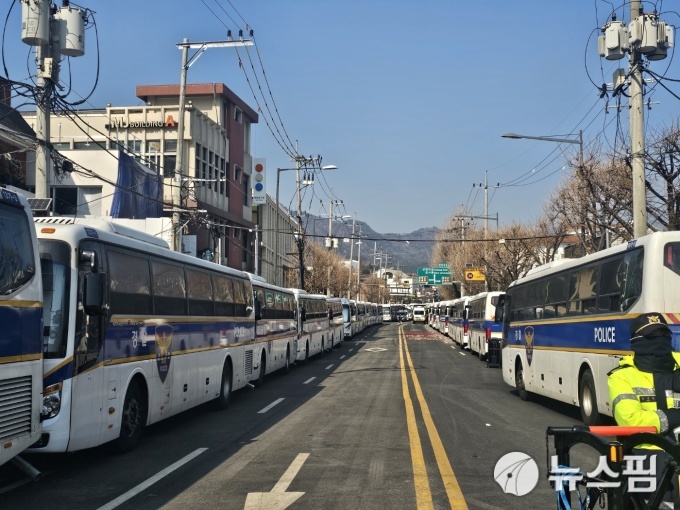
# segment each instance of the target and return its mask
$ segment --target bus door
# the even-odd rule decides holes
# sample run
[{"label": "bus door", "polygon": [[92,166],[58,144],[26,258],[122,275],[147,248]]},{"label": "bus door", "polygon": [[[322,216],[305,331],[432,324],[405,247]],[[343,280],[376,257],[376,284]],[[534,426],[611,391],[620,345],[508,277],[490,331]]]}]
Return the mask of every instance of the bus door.
[{"label": "bus door", "polygon": [[[104,281],[106,270],[102,247],[98,242],[85,241],[80,244],[77,253],[77,280],[73,351],[74,366],[71,395],[71,423],[69,449],[80,449],[98,445],[116,437],[106,437],[117,431],[117,426],[110,428],[113,415],[107,411],[111,406],[116,407],[115,402],[108,402],[107,387],[108,381],[101,363],[104,359],[104,318],[103,310],[95,311],[87,306],[86,300],[94,299],[97,285],[94,279],[99,279],[99,286]],[[101,286],[99,290],[104,297],[107,291]],[[112,385],[117,386],[117,378],[113,377]]]}]

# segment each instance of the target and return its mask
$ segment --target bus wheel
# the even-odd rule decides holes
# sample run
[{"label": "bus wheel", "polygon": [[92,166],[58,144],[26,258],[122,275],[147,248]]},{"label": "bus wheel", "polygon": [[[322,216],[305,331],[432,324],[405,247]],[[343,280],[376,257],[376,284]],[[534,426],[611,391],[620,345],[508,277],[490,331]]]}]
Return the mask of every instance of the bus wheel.
[{"label": "bus wheel", "polygon": [[303,361],[303,364],[306,365],[308,364],[309,356],[309,341],[306,342],[305,353],[305,357]]},{"label": "bus wheel", "polygon": [[144,397],[137,381],[132,381],[125,396],[122,412],[122,419],[120,433],[117,442],[117,450],[122,453],[128,452],[135,448],[139,441],[146,419],[146,409]]},{"label": "bus wheel", "polygon": [[256,386],[261,387],[264,383],[264,382],[266,374],[266,356],[264,352],[262,352],[261,357],[260,368],[258,378],[256,382]]},{"label": "bus wheel", "polygon": [[231,396],[232,384],[232,371],[231,366],[228,360],[225,361],[222,374],[220,390],[220,395],[215,401],[215,405],[217,409],[226,409],[229,404]]},{"label": "bus wheel", "polygon": [[585,369],[581,378],[579,386],[579,401],[582,419],[583,423],[588,426],[598,425],[602,423],[602,418],[598,411],[596,392],[594,379],[590,369]]},{"label": "bus wheel", "polygon": [[518,362],[516,366],[515,374],[515,384],[519,394],[520,399],[524,401],[529,400],[530,395],[525,385],[523,369],[521,362]]}]

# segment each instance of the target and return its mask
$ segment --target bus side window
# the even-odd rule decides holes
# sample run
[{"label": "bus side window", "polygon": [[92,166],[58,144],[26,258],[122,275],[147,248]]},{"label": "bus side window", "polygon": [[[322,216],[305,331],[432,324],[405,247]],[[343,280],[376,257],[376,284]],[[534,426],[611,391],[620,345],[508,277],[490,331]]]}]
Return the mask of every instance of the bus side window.
[{"label": "bus side window", "polygon": [[625,311],[631,307],[641,294],[642,284],[643,254],[642,248],[627,253],[624,257],[622,282],[621,299],[621,311]]},{"label": "bus side window", "polygon": [[621,256],[612,260],[608,260],[602,263],[600,270],[600,283],[598,295],[597,309],[598,313],[607,313],[613,311],[619,311],[620,305],[621,282],[622,278],[623,257]]}]

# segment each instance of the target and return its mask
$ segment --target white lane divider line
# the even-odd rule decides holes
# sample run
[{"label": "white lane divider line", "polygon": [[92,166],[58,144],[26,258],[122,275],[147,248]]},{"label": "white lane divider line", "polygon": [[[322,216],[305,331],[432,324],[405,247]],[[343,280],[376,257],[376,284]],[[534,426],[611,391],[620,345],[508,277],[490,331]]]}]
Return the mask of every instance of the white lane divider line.
[{"label": "white lane divider line", "polygon": [[304,385],[311,383],[314,379],[315,381],[316,377],[311,377],[311,378],[304,382],[303,384],[306,384]]},{"label": "white lane divider line", "polygon": [[97,510],[111,510],[119,506],[151,486],[182,466],[195,458],[207,450],[207,448],[200,448],[164,469],[158,473],[112,501],[101,507]]},{"label": "white lane divider line", "polygon": [[279,398],[258,412],[258,414],[262,414],[267,412],[275,406],[282,402],[286,398]]},{"label": "white lane divider line", "polygon": [[331,364],[326,367],[324,368],[327,370],[328,370],[334,366],[334,364]]},{"label": "white lane divider line", "polygon": [[342,359],[341,360],[345,358],[346,356],[347,355],[343,355],[338,359]]}]

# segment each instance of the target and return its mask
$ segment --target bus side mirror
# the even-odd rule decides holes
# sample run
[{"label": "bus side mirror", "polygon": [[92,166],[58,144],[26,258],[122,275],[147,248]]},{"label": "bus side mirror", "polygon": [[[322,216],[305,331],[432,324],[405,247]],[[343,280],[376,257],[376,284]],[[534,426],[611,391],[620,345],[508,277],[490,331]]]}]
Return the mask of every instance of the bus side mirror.
[{"label": "bus side mirror", "polygon": [[107,284],[107,275],[104,273],[89,273],[85,275],[85,282],[83,292],[83,305],[85,313],[89,315],[100,316],[105,315],[106,311],[105,295],[105,291]]},{"label": "bus side mirror", "polygon": [[260,320],[262,319],[261,308],[261,303],[259,299],[255,297],[254,304],[255,320]]},{"label": "bus side mirror", "polygon": [[97,273],[99,268],[98,267],[97,252],[90,250],[83,250],[80,255],[80,264],[88,264],[91,272],[93,273]]},{"label": "bus side mirror", "polygon": [[503,323],[504,317],[504,312],[506,304],[509,305],[510,301],[510,296],[504,295],[498,297],[498,301],[495,309],[494,320],[495,323]]}]

